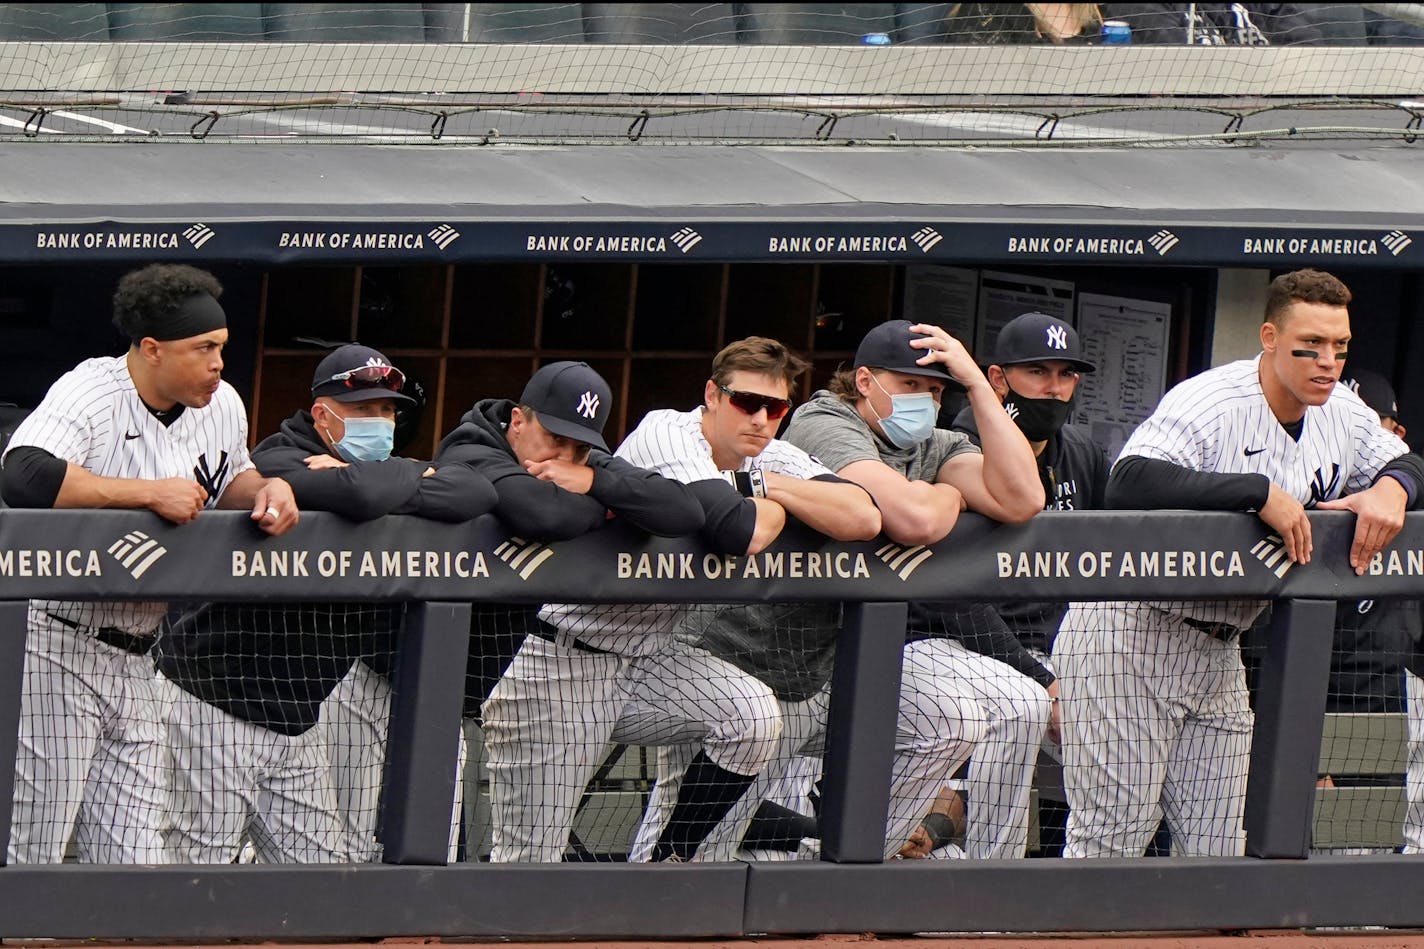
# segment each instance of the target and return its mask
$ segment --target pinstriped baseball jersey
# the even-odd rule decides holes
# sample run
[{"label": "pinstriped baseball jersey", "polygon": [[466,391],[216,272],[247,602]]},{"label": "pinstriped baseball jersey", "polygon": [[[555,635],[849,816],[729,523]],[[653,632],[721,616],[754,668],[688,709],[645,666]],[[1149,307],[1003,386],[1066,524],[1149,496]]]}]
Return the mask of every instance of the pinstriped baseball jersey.
[{"label": "pinstriped baseball jersey", "polygon": [[[656,651],[661,642],[661,634],[669,633],[685,615],[687,603],[582,606],[570,604],[546,604],[539,617],[564,629],[591,646],[631,657]],[[689,411],[661,410],[650,411],[614,453],[625,461],[686,484],[721,477],[702,429],[702,408]],[[754,465],[764,470],[803,479],[834,474],[798,447],[774,438],[757,457],[745,459],[739,470],[749,470]]]},{"label": "pinstriped baseball jersey", "polygon": [[1166,461],[1199,471],[1262,474],[1307,507],[1367,488],[1387,463],[1408,451],[1403,442],[1381,428],[1376,414],[1350,389],[1336,384],[1324,406],[1307,406],[1299,440],[1291,438],[1271,411],[1259,381],[1259,357],[1238,361],[1199,374],[1168,391],[1151,416],[1136,429],[1123,448],[1120,457],[1134,455]]},{"label": "pinstriped baseball jersey", "polygon": [[[198,481],[208,492],[207,508],[212,508],[223,490],[236,475],[252,467],[246,446],[248,425],[245,408],[234,389],[223,381],[207,407],[186,409],[166,428],[145,406],[134,387],[124,356],[88,359],[55,381],[37,408],[16,429],[6,450],[21,446],[35,446],[102,477],[154,480],[177,477]],[[152,631],[165,611],[165,604],[130,602],[72,604],[54,601],[35,601],[35,607],[88,625],[113,626],[137,633]]]},{"label": "pinstriped baseball jersey", "polygon": [[[1138,456],[1170,462],[1196,471],[1261,474],[1307,507],[1368,488],[1385,464],[1408,451],[1407,445],[1380,426],[1378,417],[1348,386],[1336,385],[1323,406],[1307,406],[1299,440],[1293,439],[1270,410],[1259,380],[1259,356],[1208,370],[1177,385],[1166,394],[1152,414],[1131,434],[1119,457]],[[1247,627],[1264,606],[1262,601],[1231,601],[1216,603],[1155,603],[1158,607],[1193,618]]]}]

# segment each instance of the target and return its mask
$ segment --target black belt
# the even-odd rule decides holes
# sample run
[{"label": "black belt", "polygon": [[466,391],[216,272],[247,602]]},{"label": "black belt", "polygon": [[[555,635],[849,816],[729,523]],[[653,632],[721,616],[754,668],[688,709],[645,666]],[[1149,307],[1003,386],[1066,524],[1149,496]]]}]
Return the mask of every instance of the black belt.
[{"label": "black belt", "polygon": [[46,613],[51,619],[71,629],[88,633],[101,642],[129,653],[137,655],[147,655],[156,640],[156,635],[137,635],[112,627],[90,627],[51,613]]},{"label": "black belt", "polygon": [[607,655],[616,655],[613,651],[597,648],[572,637],[565,637],[561,643],[560,636],[560,630],[555,626],[540,619],[532,632],[540,638],[557,645],[567,645],[579,651]]},{"label": "black belt", "polygon": [[1221,622],[1213,623],[1186,617],[1179,617],[1182,623],[1187,626],[1203,633],[1214,639],[1229,642],[1236,640],[1242,635],[1243,631],[1240,627]]}]

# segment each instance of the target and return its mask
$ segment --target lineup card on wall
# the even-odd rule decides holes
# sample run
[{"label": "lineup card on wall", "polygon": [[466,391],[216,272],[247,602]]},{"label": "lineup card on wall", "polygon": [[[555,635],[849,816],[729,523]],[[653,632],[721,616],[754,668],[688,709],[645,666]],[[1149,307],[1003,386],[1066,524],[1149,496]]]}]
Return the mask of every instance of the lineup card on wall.
[{"label": "lineup card on wall", "polygon": [[977,270],[938,265],[906,266],[903,306],[903,316],[913,322],[924,322],[936,324],[967,345],[973,343],[979,275]]},{"label": "lineup card on wall", "polygon": [[973,342],[972,353],[980,365],[992,362],[994,345],[1002,326],[1023,313],[1038,311],[1073,324],[1073,305],[1075,286],[1073,282],[984,270],[980,276],[977,332]]},{"label": "lineup card on wall", "polygon": [[1097,366],[1096,373],[1082,374],[1076,393],[1073,421],[1088,427],[1093,437],[1107,452],[1111,463],[1134,428],[1151,413],[1165,390],[1168,338],[1171,322],[1171,305],[1157,302],[1086,293],[1078,298],[1078,328],[1086,358]]}]

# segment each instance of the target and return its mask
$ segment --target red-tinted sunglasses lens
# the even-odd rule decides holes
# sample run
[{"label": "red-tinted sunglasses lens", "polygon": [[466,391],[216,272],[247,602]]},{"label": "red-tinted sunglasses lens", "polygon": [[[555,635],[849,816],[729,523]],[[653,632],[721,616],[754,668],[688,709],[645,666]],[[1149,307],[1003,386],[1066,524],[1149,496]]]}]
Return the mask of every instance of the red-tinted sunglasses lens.
[{"label": "red-tinted sunglasses lens", "polygon": [[727,394],[731,403],[741,411],[749,415],[755,415],[758,411],[765,409],[769,420],[775,421],[784,417],[791,408],[791,401],[761,394],[728,389],[723,385],[722,390]]},{"label": "red-tinted sunglasses lens", "polygon": [[386,366],[367,366],[335,374],[331,381],[343,382],[346,387],[352,389],[376,386],[399,392],[405,384],[405,376],[400,370]]}]

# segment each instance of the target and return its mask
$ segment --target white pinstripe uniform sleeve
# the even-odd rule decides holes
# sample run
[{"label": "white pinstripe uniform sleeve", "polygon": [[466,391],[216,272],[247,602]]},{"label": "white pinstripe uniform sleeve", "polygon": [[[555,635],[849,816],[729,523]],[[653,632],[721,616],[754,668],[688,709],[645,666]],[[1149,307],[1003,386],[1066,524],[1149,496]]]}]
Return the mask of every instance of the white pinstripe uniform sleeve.
[{"label": "white pinstripe uniform sleeve", "polygon": [[[1337,386],[1333,398],[1346,408],[1353,429],[1344,444],[1353,445],[1353,456],[1345,486],[1347,492],[1352,493],[1364,490],[1371,486],[1384,466],[1396,458],[1408,452],[1408,446],[1394,434],[1386,431],[1378,422],[1378,417],[1354,392],[1343,386]],[[1424,484],[1415,487],[1424,490]]]},{"label": "white pinstripe uniform sleeve", "polygon": [[89,459],[97,442],[107,443],[113,440],[112,427],[91,416],[93,408],[107,395],[106,386],[81,366],[65,374],[53,384],[39,405],[17,427],[7,446],[7,451],[21,445],[40,448],[77,465],[84,465]]},{"label": "white pinstripe uniform sleeve", "polygon": [[615,455],[630,463],[683,483],[691,483],[720,477],[719,470],[712,459],[710,447],[701,434],[699,412],[683,413],[667,410],[656,410],[648,414],[618,448]]},{"label": "white pinstripe uniform sleeve", "polygon": [[766,471],[771,471],[791,477],[809,479],[834,473],[802,449],[779,439],[773,439],[756,459],[748,459],[743,466],[744,471],[754,465]]},{"label": "white pinstripe uniform sleeve", "polygon": [[1212,397],[1221,393],[1204,393],[1203,374],[1183,382],[1166,393],[1150,416],[1139,425],[1124,445],[1118,458],[1137,456],[1168,462],[1199,471],[1214,471],[1219,451],[1219,414],[1210,410]]}]

